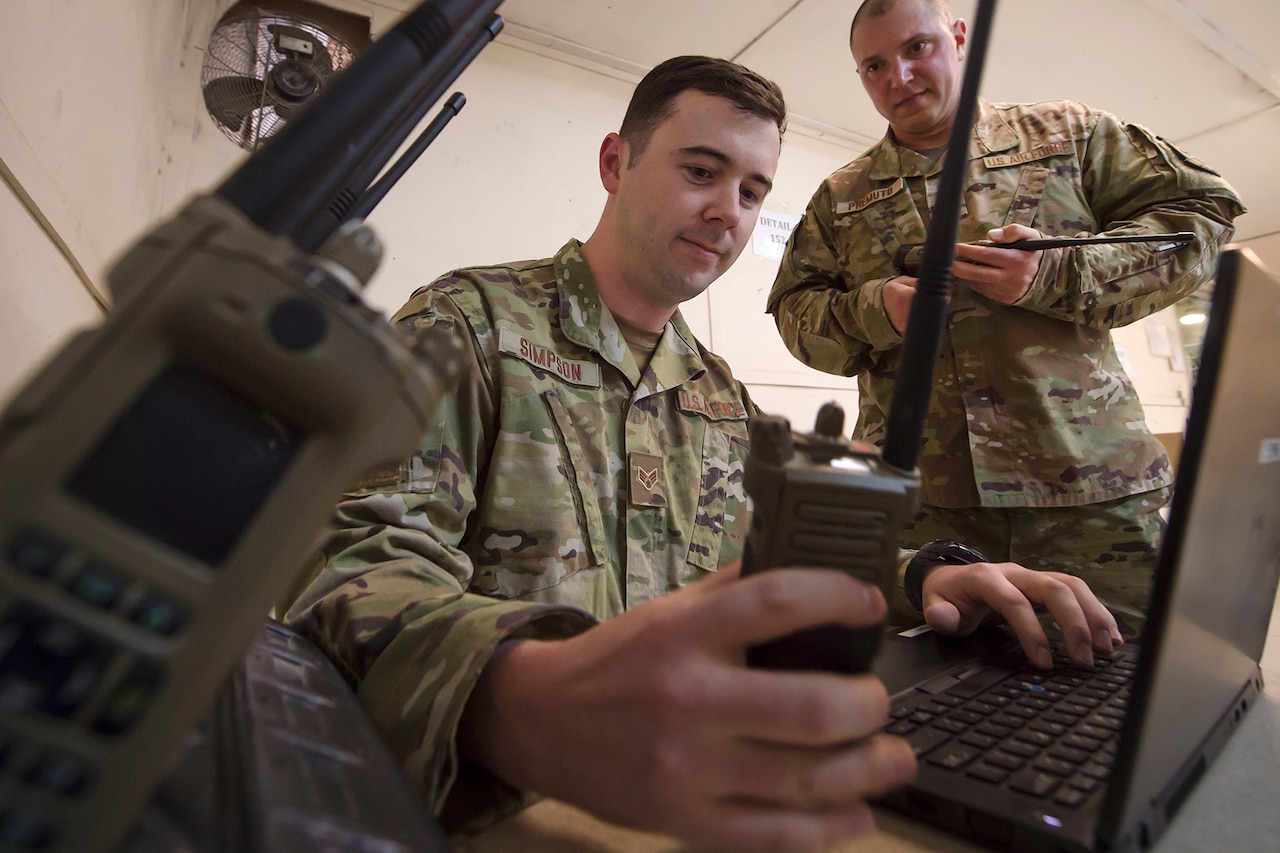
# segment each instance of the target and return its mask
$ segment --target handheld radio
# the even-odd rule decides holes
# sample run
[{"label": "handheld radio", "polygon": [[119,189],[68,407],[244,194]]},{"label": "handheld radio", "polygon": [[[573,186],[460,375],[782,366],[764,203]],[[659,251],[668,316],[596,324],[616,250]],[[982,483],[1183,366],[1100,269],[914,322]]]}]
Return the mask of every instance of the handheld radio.
[{"label": "handheld radio", "polygon": [[410,456],[441,396],[461,368],[449,339],[408,336],[365,305],[357,293],[379,264],[381,250],[371,231],[334,213],[330,205],[352,176],[378,171],[367,155],[376,143],[392,150],[500,25],[495,1],[437,0],[410,12],[212,194],[200,196],[125,253],[108,275],[115,308],[101,326],[78,334],[20,391],[0,417],[0,844],[4,849],[89,853],[113,849],[139,815],[185,734],[197,724],[271,608],[312,555],[339,496],[371,468]]}]

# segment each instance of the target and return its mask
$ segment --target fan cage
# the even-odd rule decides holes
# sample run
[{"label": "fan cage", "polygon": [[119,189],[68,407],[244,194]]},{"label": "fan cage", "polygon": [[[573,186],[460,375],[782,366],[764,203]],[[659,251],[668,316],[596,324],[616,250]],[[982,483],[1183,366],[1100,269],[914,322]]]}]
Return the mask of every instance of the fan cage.
[{"label": "fan cage", "polygon": [[[212,120],[226,136],[242,148],[253,152],[289,120],[270,96],[266,79],[271,68],[293,55],[277,49],[273,26],[285,26],[306,32],[327,52],[330,62],[309,63],[323,86],[327,78],[349,66],[357,53],[342,37],[303,17],[266,10],[257,10],[227,16],[217,24],[208,42],[201,77],[201,86]],[[217,86],[217,96],[211,100],[210,85]]]}]

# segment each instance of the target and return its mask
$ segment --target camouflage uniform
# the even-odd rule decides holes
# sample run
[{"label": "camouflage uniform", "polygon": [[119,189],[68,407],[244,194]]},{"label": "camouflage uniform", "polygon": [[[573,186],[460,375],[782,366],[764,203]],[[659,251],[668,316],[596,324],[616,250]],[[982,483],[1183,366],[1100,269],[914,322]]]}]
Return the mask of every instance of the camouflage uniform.
[{"label": "camouflage uniform", "polygon": [[452,832],[489,819],[521,799],[490,776],[458,763],[455,738],[461,711],[484,665],[500,641],[517,637],[561,638],[690,582],[741,556],[748,518],[742,478],[747,448],[747,415],[754,407],[724,362],[698,343],[679,314],[670,321],[648,366],[641,372],[599,295],[577,241],[571,241],[552,259],[457,271],[418,291],[395,318],[408,325],[444,325],[473,356],[473,365],[454,395],[444,401],[418,453],[405,465],[376,477],[339,505],[335,530],[325,546],[326,566],[285,617],[337,661],[388,742]]},{"label": "camouflage uniform", "polygon": [[[989,536],[992,559],[1014,559],[1018,544],[1008,532],[1013,508],[1044,508],[1041,517],[1072,514],[1049,510],[1112,503],[1112,522],[1058,526],[1049,548],[1068,557],[1046,567],[1089,575],[1100,559],[1138,567],[1120,587],[1090,579],[1098,594],[1140,606],[1149,577],[1158,518],[1149,507],[1162,504],[1173,477],[1168,458],[1146,425],[1141,404],[1117,356],[1109,331],[1170,305],[1208,280],[1242,206],[1231,188],[1213,171],[1145,129],[1075,102],[997,106],[982,100],[973,136],[958,241],[985,239],[990,228],[1022,223],[1051,236],[1193,231],[1197,244],[1162,254],[1149,242],[1047,250],[1028,292],[1013,305],[1001,305],[959,285],[952,296],[942,337],[919,466],[922,473],[922,528],[903,540],[916,545],[941,533],[963,538],[947,518],[931,516],[930,508],[943,508],[981,528],[1006,530]],[[887,318],[880,295],[885,282],[897,276],[893,259],[900,244],[924,242],[942,158],[899,147],[888,137],[831,176],[818,189],[788,245],[768,306],[788,347],[800,361],[827,372],[858,377],[860,399],[855,438],[881,442],[902,340]]]}]

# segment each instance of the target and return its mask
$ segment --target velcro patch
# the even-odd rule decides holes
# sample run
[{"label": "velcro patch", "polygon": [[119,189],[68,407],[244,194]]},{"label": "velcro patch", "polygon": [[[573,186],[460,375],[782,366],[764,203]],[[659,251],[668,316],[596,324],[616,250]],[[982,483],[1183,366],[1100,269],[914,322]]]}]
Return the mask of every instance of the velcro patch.
[{"label": "velcro patch", "polygon": [[905,184],[902,178],[898,178],[892,185],[871,192],[856,202],[841,202],[836,204],[835,213],[839,215],[860,211],[876,202],[892,196],[902,190]]},{"label": "velcro patch", "polygon": [[681,390],[679,394],[679,406],[682,411],[689,413],[697,414],[712,420],[744,420],[748,417],[745,407],[741,401],[715,401],[709,400],[703,395],[693,391]]},{"label": "velcro patch", "polygon": [[668,505],[665,496],[665,478],[664,459],[659,456],[634,452],[630,452],[629,457],[630,503],[639,506],[662,507]]},{"label": "velcro patch", "polygon": [[550,348],[530,341],[512,329],[504,327],[499,330],[499,351],[519,358],[538,369],[552,373],[569,383],[586,387],[599,387],[601,382],[599,365],[591,361],[564,359]]},{"label": "velcro patch", "polygon": [[1058,142],[1039,146],[1029,151],[1010,154],[1001,154],[984,157],[983,163],[986,168],[997,168],[1017,165],[1069,152],[1072,148],[1072,144],[1065,142]]}]

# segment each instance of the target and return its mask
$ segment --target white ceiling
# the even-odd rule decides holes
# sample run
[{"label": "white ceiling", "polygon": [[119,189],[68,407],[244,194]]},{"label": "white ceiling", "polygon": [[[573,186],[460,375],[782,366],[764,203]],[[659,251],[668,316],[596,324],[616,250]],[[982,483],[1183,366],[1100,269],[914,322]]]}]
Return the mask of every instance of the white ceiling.
[{"label": "white ceiling", "polygon": [[[1081,100],[1147,126],[1223,172],[1241,194],[1250,212],[1237,221],[1237,239],[1280,238],[1280,158],[1274,152],[1280,131],[1280,4],[1275,0],[1006,0],[998,4],[983,77],[982,94],[990,100],[1030,101],[1066,98]],[[506,24],[502,38],[576,61],[607,67],[637,78],[658,62],[678,54],[697,53],[736,59],[779,83],[787,96],[793,127],[843,141],[860,150],[882,136],[885,126],[860,88],[847,47],[848,22],[858,0],[506,0],[498,9]],[[957,14],[971,21],[977,0],[951,0]],[[371,0],[374,4],[402,11],[417,5],[416,0]]]}]

